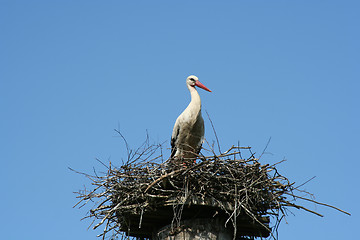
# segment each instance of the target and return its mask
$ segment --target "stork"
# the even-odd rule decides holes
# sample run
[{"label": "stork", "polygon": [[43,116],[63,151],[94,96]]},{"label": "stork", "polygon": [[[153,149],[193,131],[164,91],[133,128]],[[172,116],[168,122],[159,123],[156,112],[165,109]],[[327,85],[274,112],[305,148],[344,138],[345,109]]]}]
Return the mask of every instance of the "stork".
[{"label": "stork", "polygon": [[201,148],[204,138],[204,121],[201,114],[201,101],[200,96],[196,90],[195,86],[199,87],[207,91],[212,92],[200,82],[196,76],[192,75],[186,78],[186,84],[189,90],[191,95],[191,101],[185,110],[180,114],[175,123],[172,134],[171,139],[171,159],[180,159],[187,160],[196,158],[200,152]]}]

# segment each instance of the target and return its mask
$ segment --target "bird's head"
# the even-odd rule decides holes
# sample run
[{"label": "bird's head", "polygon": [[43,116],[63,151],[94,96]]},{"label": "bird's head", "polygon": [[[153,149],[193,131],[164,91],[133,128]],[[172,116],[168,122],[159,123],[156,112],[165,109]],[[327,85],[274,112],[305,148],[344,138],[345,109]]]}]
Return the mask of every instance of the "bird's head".
[{"label": "bird's head", "polygon": [[211,92],[211,90],[209,89],[200,82],[196,76],[192,75],[188,76],[190,77],[187,77],[186,81],[187,85],[192,86],[190,87],[194,87],[196,86],[201,88],[207,91]]}]

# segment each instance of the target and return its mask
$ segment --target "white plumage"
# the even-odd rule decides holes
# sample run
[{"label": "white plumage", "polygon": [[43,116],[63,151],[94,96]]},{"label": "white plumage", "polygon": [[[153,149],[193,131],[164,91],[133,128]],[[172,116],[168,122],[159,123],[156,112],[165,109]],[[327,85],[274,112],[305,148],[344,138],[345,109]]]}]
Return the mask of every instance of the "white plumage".
[{"label": "white plumage", "polygon": [[191,101],[185,110],[180,114],[175,123],[171,139],[171,145],[172,149],[171,154],[171,158],[176,158],[187,159],[196,157],[199,153],[204,139],[204,121],[201,115],[201,100],[199,95],[195,87],[195,85],[207,91],[212,92],[201,83],[200,83],[197,77],[192,75],[186,79],[186,83],[191,95]]}]

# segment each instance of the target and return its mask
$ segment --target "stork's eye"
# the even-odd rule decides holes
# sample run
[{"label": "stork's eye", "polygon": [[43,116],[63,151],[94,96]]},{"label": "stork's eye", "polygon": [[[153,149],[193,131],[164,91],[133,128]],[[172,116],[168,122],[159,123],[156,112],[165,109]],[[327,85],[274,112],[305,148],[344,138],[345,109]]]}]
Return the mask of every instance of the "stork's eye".
[{"label": "stork's eye", "polygon": [[195,81],[195,79],[194,78],[190,78],[190,80]]}]

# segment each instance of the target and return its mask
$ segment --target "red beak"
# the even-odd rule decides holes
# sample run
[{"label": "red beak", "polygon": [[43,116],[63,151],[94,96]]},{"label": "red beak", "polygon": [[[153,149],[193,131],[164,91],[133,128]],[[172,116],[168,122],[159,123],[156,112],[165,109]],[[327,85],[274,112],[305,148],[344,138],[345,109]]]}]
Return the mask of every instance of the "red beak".
[{"label": "red beak", "polygon": [[212,91],[205,86],[199,81],[197,80],[195,83],[196,86],[201,88],[207,91],[212,92]]}]

